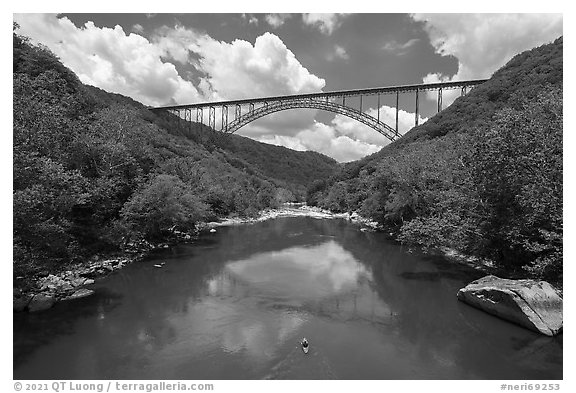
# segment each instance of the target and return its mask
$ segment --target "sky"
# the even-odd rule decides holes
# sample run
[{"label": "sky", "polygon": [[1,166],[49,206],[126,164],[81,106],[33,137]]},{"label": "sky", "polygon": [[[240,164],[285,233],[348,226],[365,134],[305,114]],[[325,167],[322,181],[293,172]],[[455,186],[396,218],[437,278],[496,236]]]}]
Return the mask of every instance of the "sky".
[{"label": "sky", "polygon": [[[563,14],[386,14],[382,13],[268,14],[210,14],[13,14],[14,19],[20,26],[19,33],[47,46],[87,84],[132,97],[146,105],[155,106],[193,103],[217,100],[248,98],[456,80],[487,78],[516,54],[554,40],[563,34]],[[299,109],[280,112],[262,118],[240,129],[237,133],[261,141],[300,150],[315,150],[342,162],[356,160],[379,150],[389,142],[384,136],[354,120],[343,116],[310,109]],[[395,124],[395,97],[383,97],[379,109],[375,97],[364,99],[364,111],[375,116],[379,110],[381,119],[391,125]],[[414,125],[414,95],[402,95],[400,99],[399,129],[403,134]],[[434,93],[420,98],[420,124],[436,113],[436,97]],[[444,93],[445,106],[457,96]]]}]

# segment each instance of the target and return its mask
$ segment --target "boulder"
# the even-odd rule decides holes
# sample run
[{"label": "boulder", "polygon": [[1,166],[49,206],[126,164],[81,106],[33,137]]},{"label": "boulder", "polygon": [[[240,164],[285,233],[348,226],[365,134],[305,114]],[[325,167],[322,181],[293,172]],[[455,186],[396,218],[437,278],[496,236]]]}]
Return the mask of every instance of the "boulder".
[{"label": "boulder", "polygon": [[71,295],[66,298],[66,300],[69,300],[83,298],[91,295],[95,293],[95,291],[89,289],[83,288],[76,291]]},{"label": "boulder", "polygon": [[563,320],[563,299],[555,289],[546,281],[504,279],[490,275],[472,282],[465,287],[459,290],[457,295],[458,299],[468,304],[509,321],[516,323],[529,329],[552,337],[562,332]]},{"label": "boulder", "polygon": [[13,299],[13,311],[15,312],[19,312],[24,311],[30,302],[32,298],[31,296],[26,295]]},{"label": "boulder", "polygon": [[51,291],[68,291],[74,289],[70,282],[63,278],[55,275],[50,275],[40,280],[40,289],[45,290],[47,289]]},{"label": "boulder", "polygon": [[28,305],[28,310],[31,312],[42,311],[50,308],[57,302],[54,296],[43,294],[36,294],[31,300]]},{"label": "boulder", "polygon": [[70,280],[70,284],[74,287],[78,287],[83,285],[86,280],[86,278],[82,277],[75,277]]}]

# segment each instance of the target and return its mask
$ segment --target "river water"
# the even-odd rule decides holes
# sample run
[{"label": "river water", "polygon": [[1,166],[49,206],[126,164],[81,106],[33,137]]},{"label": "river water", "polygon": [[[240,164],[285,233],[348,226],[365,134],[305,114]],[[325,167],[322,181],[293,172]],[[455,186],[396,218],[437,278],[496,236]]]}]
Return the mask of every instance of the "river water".
[{"label": "river water", "polygon": [[[386,240],[382,234],[360,231],[359,227],[344,221],[300,217],[276,219],[249,225],[218,228],[217,233],[206,233],[197,241],[157,252],[145,261],[132,264],[95,283],[96,294],[91,297],[58,304],[46,312],[14,314],[14,379],[421,379],[562,379],[562,337],[548,338],[481,312],[456,300],[456,291],[483,274],[439,258],[414,252]],[[305,355],[298,345],[303,336],[311,343],[309,354]],[[163,269],[152,265],[165,262]]]}]

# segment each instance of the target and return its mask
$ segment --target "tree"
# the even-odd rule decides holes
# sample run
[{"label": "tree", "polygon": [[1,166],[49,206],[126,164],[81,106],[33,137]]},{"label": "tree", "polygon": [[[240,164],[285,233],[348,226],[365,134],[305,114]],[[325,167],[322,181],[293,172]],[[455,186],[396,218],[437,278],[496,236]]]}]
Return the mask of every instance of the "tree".
[{"label": "tree", "polygon": [[493,257],[505,264],[518,267],[522,266],[536,273],[550,277],[560,274],[562,261],[562,157],[562,91],[558,88],[550,88],[535,100],[527,102],[519,109],[508,108],[499,112],[493,125],[487,133],[478,136],[478,146],[474,156],[473,174],[479,188],[480,196],[485,202],[480,213],[487,218],[481,224],[481,229],[485,235]]},{"label": "tree", "polygon": [[191,230],[197,222],[203,219],[209,209],[207,205],[200,201],[180,179],[174,176],[161,174],[154,177],[132,196],[122,209],[121,215],[126,224],[136,236],[141,235],[148,239],[158,239],[170,228],[176,227],[182,230]]}]

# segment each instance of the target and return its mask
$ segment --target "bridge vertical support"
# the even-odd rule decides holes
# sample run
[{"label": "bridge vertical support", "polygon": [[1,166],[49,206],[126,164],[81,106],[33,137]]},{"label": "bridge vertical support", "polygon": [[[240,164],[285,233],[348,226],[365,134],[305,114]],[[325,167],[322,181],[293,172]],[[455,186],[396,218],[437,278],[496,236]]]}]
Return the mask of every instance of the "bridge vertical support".
[{"label": "bridge vertical support", "polygon": [[437,112],[443,111],[442,110],[442,88],[439,88],[438,92],[437,105]]},{"label": "bridge vertical support", "polygon": [[209,108],[209,115],[208,124],[215,132],[215,127],[216,119],[215,121],[216,116],[215,111],[215,107],[211,106]]},{"label": "bridge vertical support", "polygon": [[170,115],[169,120],[169,122],[173,128],[177,128],[178,123],[177,122],[177,114],[175,110],[173,111],[169,111]]},{"label": "bridge vertical support", "polygon": [[379,123],[380,121],[380,94],[378,94],[377,97],[377,119]]},{"label": "bridge vertical support", "polygon": [[466,94],[466,86],[463,86],[461,89],[461,96],[467,95]]},{"label": "bridge vertical support", "polygon": [[180,125],[180,111],[178,108],[175,112],[175,129],[179,129]]},{"label": "bridge vertical support", "polygon": [[188,124],[187,123],[187,128],[190,129],[192,128],[192,110],[189,108],[188,107],[185,111],[185,119]]},{"label": "bridge vertical support", "polygon": [[166,110],[164,113],[164,118],[168,126],[171,126],[172,120],[172,112],[170,110]]},{"label": "bridge vertical support", "polygon": [[364,96],[360,95],[360,112],[362,112],[363,102],[363,97]]},{"label": "bridge vertical support", "polygon": [[418,126],[419,120],[419,90],[420,89],[416,88],[415,101],[415,126]]},{"label": "bridge vertical support", "polygon": [[345,106],[346,97],[344,96],[342,96],[342,105]]},{"label": "bridge vertical support", "polygon": [[202,124],[203,124],[203,108],[196,108],[196,122]]},{"label": "bridge vertical support", "polygon": [[399,91],[396,91],[396,111],[395,128],[397,134],[399,131]]},{"label": "bridge vertical support", "polygon": [[228,106],[224,105],[223,105],[221,109],[221,115],[222,119],[221,126],[221,131],[222,131],[226,132],[228,127]]},{"label": "bridge vertical support", "polygon": [[235,112],[235,116],[234,120],[236,120],[241,117],[242,108],[240,104],[237,104],[236,107]]},{"label": "bridge vertical support", "polygon": [[197,129],[200,131],[202,131],[203,119],[203,108],[196,108],[196,117]]}]

